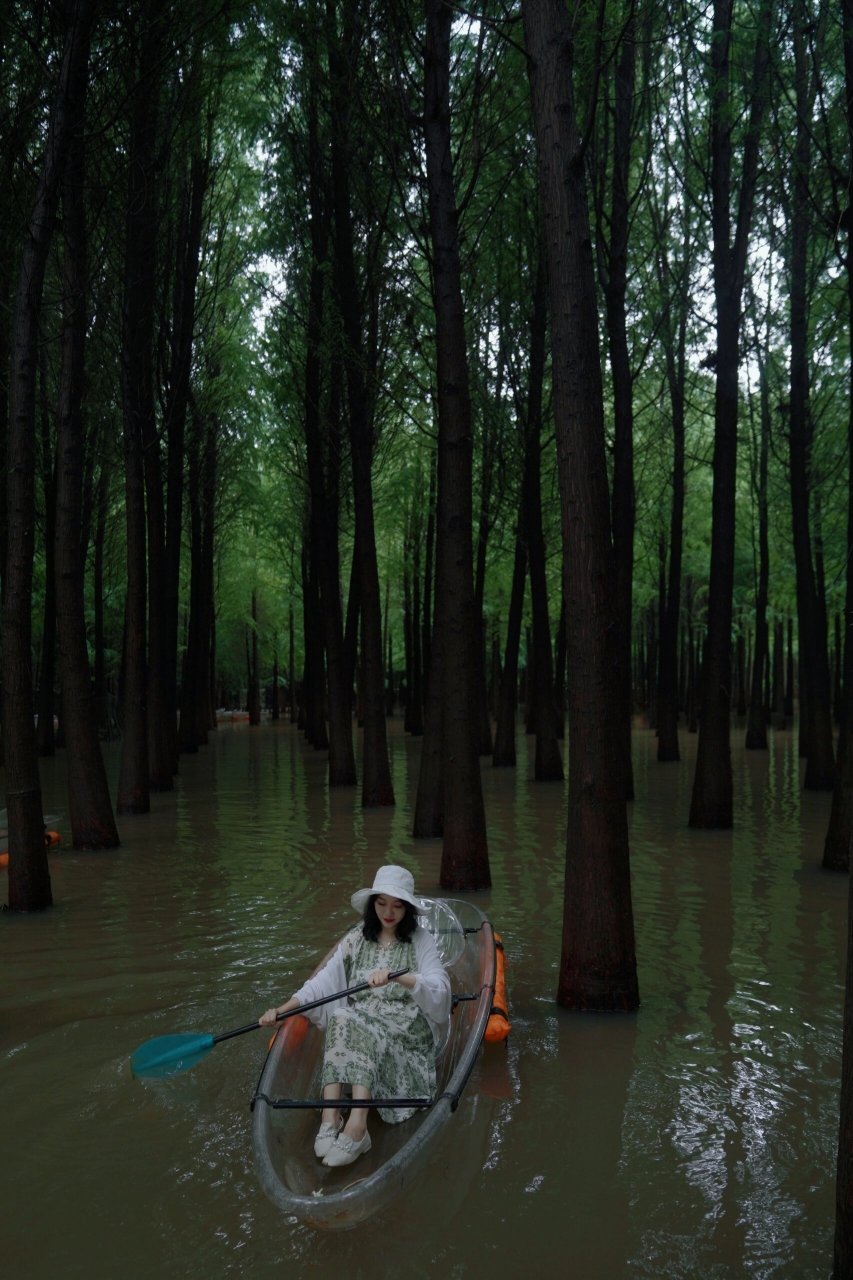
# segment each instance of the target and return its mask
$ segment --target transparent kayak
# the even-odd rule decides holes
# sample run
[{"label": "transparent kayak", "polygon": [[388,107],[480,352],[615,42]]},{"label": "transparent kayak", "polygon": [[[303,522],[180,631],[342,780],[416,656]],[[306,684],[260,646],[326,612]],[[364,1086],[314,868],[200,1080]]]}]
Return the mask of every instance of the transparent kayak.
[{"label": "transparent kayak", "polygon": [[492,926],[476,906],[462,900],[426,899],[420,920],[433,934],[451,979],[454,1001],[449,1031],[438,1057],[437,1086],[434,1097],[408,1121],[389,1126],[373,1111],[370,1122],[372,1149],[353,1164],[339,1169],[326,1168],[313,1154],[313,1139],[319,1124],[320,1074],[325,1034],[301,1015],[289,1017],[274,1036],[252,1102],[252,1137],[257,1171],[265,1193],[284,1211],[318,1228],[348,1228],[379,1212],[404,1191],[421,1170],[458,1105],[481,1047],[492,1005],[495,980],[495,946]]}]

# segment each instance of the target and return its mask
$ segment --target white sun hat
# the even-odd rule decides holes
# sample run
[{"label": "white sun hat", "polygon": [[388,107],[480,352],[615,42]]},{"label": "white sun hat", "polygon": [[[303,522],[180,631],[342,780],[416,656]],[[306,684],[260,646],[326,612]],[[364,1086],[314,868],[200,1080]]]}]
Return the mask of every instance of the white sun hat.
[{"label": "white sun hat", "polygon": [[372,887],[360,889],[352,895],[351,904],[356,912],[363,913],[369,899],[373,896],[381,894],[409,903],[417,910],[422,910],[423,902],[414,895],[414,879],[411,873],[403,867],[395,865],[381,866],[376,873]]}]

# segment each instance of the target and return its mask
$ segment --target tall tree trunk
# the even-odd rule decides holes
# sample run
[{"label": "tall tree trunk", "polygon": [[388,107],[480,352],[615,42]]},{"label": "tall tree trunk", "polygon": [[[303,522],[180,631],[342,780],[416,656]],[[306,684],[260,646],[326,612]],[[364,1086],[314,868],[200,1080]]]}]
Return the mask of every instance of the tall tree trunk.
[{"label": "tall tree trunk", "polygon": [[150,412],[141,413],[144,486],[147,541],[147,587],[148,591],[146,685],[148,782],[150,790],[165,791],[173,788],[174,749],[173,734],[175,711],[169,700],[168,683],[169,663],[166,652],[167,637],[165,596],[166,588],[165,559],[165,505],[159,435],[154,415],[153,398]]},{"label": "tall tree trunk", "polygon": [[[681,606],[681,589],[685,487],[685,393],[687,322],[690,306],[690,248],[694,238],[689,201],[684,199],[681,224],[680,273],[662,327],[666,372],[672,423],[672,494],[669,524],[669,558],[659,630],[656,710],[657,758],[659,762],[676,762],[680,760],[678,733],[679,705],[678,641]],[[657,217],[658,259],[658,280],[663,289],[676,267],[670,260],[665,214]]]},{"label": "tall tree trunk", "polygon": [[426,0],[426,35],[424,61],[424,127],[437,370],[438,448],[436,603],[435,637],[430,682],[430,708],[434,709],[433,686],[439,682],[442,756],[443,840],[440,881],[443,888],[457,890],[482,890],[491,884],[479,752],[480,631],[475,614],[472,533],[472,433],[469,377],[459,252],[457,206],[452,162],[450,102],[450,34],[454,11],[448,0]]},{"label": "tall tree trunk", "polygon": [[523,0],[522,8],[538,153],[540,194],[550,283],[553,391],[562,515],[568,658],[569,791],[562,947],[557,1002],[576,1009],[634,1009],[639,1003],[632,911],[624,770],[612,768],[623,746],[624,710],[620,650],[615,643],[614,556],[612,546],[595,286],[586,188],[572,92],[572,35],[569,12],[561,0]]},{"label": "tall tree trunk", "polygon": [[563,579],[565,575],[561,575],[561,606],[555,641],[555,702],[558,719],[558,738],[562,740],[565,736],[566,676],[566,612]]},{"label": "tall tree trunk", "polygon": [[165,26],[164,0],[147,0],[142,4],[137,77],[132,94],[128,166],[122,348],[122,384],[127,542],[127,592],[125,622],[125,672],[123,698],[123,735],[118,793],[118,813],[144,813],[150,809],[146,651],[146,560],[145,449],[154,437],[153,346],[154,338],[157,229],[157,182],[155,166],[161,56]]},{"label": "tall tree trunk", "polygon": [[257,593],[253,590],[252,594],[251,609],[252,624],[250,642],[247,641],[248,663],[248,682],[247,699],[250,725],[259,726],[261,719],[261,708],[259,662],[258,625]]},{"label": "tall tree trunk", "polygon": [[832,737],[831,688],[828,659],[826,613],[817,582],[810,527],[811,458],[812,430],[810,418],[810,363],[807,290],[809,228],[813,215],[810,168],[814,88],[810,88],[804,28],[805,17],[802,0],[794,0],[793,13],[797,123],[793,158],[790,261],[790,393],[789,438],[793,542],[795,563],[801,691],[801,745],[806,758],[805,789],[832,789],[835,778]]},{"label": "tall tree trunk", "polygon": [[295,664],[295,625],[293,608],[291,603],[288,609],[288,696],[290,721],[291,725],[296,724],[298,715],[297,708]]},{"label": "tall tree trunk", "polygon": [[769,659],[769,632],[767,614],[769,587],[769,534],[768,475],[770,424],[769,390],[763,356],[759,352],[760,400],[760,419],[757,462],[753,483],[758,513],[758,575],[755,606],[755,643],[745,745],[747,749],[767,749],[767,721],[764,694],[765,673]]},{"label": "tall tree trunk", "polygon": [[766,103],[772,0],[765,0],[757,21],[749,119],[743,149],[741,184],[736,200],[738,215],[732,240],[732,102],[730,80],[733,0],[714,0],[711,52],[711,181],[713,248],[712,254],[716,317],[716,373],[711,552],[707,632],[702,665],[701,721],[688,825],[695,828],[729,828],[733,821],[733,792],[730,743],[731,647],[734,571],[740,317],[747,248],[754,204],[760,138]]},{"label": "tall tree trunk", "polygon": [[435,538],[437,469],[437,453],[433,453],[430,458],[430,463],[424,560],[423,594],[422,598],[423,614],[421,625],[422,645],[422,668],[427,683],[432,663],[431,652],[434,614]]},{"label": "tall tree trunk", "polygon": [[331,149],[335,229],[335,269],[345,337],[344,351],[347,391],[347,414],[351,445],[361,621],[361,684],[364,712],[362,780],[362,805],[370,807],[395,804],[388,751],[385,712],[380,590],[377,561],[372,487],[373,431],[365,385],[362,332],[363,320],[355,260],[350,189],[350,111],[353,75],[358,51],[353,5],[344,3],[344,52],[338,43],[335,0],[328,0],[329,63],[333,122]]},{"label": "tall tree trunk", "polygon": [[[340,396],[337,391],[338,380],[332,376],[332,403],[327,411],[325,442],[321,404],[322,362],[325,283],[328,273],[329,214],[324,189],[318,119],[319,69],[312,63],[308,93],[309,195],[311,260],[306,338],[304,427],[310,494],[311,547],[316,551],[328,691],[329,782],[331,786],[352,786],[357,782],[352,723],[352,684],[345,653],[340,578],[340,558],[338,540],[338,492]],[[328,478],[323,464],[327,458]]]},{"label": "tall tree trunk", "polygon": [[[94,650],[93,675],[96,721],[100,734],[112,741],[115,732],[114,711],[107,685],[105,650],[104,565],[110,469],[107,459],[102,459],[96,499],[93,556],[93,646]],[[80,553],[82,562],[83,550],[81,545]]]},{"label": "tall tree trunk", "polygon": [[[168,372],[161,433],[163,446],[152,413],[144,416],[144,464],[148,545],[148,638],[147,691],[149,779],[152,790],[171,790],[178,767],[177,690],[177,650],[181,544],[183,527],[184,441],[190,390],[193,335],[195,327],[195,301],[203,223],[203,206],[209,178],[209,156],[201,152],[197,104],[188,130],[194,138],[192,154],[182,178],[177,225]],[[189,86],[200,75],[199,35],[188,61],[185,85]]]},{"label": "tall tree trunk", "polygon": [[[847,320],[848,325],[847,438],[847,541],[843,652],[842,708],[839,735],[837,771],[830,816],[823,852],[823,868],[849,872],[851,841],[853,837],[853,677],[853,234],[848,230],[846,257]],[[842,1135],[839,1149],[837,1218],[836,1223],[836,1277],[844,1276],[845,1270],[839,1270],[839,1258],[847,1259],[846,1273],[853,1272],[853,1041],[847,1042],[853,1028],[853,977],[848,967],[847,982],[848,1006],[845,1016],[845,1072],[842,1096]],[[849,174],[853,179],[853,0],[842,0]],[[853,965],[853,942],[848,942],[848,966]],[[841,1147],[846,1141],[846,1150],[842,1166]]]},{"label": "tall tree trunk", "polygon": [[773,727],[778,730],[784,730],[789,719],[786,707],[785,688],[785,655],[784,626],[781,620],[777,620],[774,627],[772,698],[772,719]]},{"label": "tall tree trunk", "polygon": [[280,690],[280,672],[278,652],[278,636],[276,635],[274,647],[272,685],[270,703],[271,721],[275,723],[279,721],[281,717]]},{"label": "tall tree trunk", "polygon": [[[16,246],[13,214],[15,199],[10,176],[18,155],[23,154],[24,148],[17,138],[7,131],[4,141],[5,163],[0,189],[0,368],[4,375],[0,380],[0,477],[7,477],[7,454],[9,419],[9,384],[8,375],[11,370],[12,332],[12,318],[15,283],[14,275]],[[6,102],[11,101],[14,79],[9,40],[11,6],[0,7],[0,92]],[[5,598],[5,579],[8,545],[8,513],[3,478],[2,489],[4,499],[0,504],[0,610]],[[2,722],[2,670],[0,670],[0,768],[4,761]]]},{"label": "tall tree trunk", "polygon": [[67,32],[42,167],[21,255],[13,318],[12,362],[10,371],[6,485],[8,545],[4,576],[3,627],[3,723],[7,817],[9,832],[8,906],[13,911],[41,910],[52,904],[51,884],[45,848],[42,800],[33,721],[33,695],[31,669],[33,558],[34,554],[35,400],[39,321],[47,259],[53,233],[60,183],[72,126],[68,111],[84,92],[93,9],[90,0],[77,0],[69,11]]},{"label": "tall tree trunk", "polygon": [[200,664],[197,720],[203,731],[202,742],[207,743],[209,729],[216,729],[215,701],[216,642],[215,595],[216,505],[218,474],[218,443],[222,424],[214,412],[205,416],[202,457],[201,492],[201,583]]},{"label": "tall tree trunk", "polygon": [[535,734],[535,752],[534,775],[537,781],[563,780],[562,760],[557,739],[557,722],[553,683],[553,663],[547,590],[545,545],[542,520],[541,479],[541,429],[547,322],[547,279],[543,255],[540,251],[536,274],[530,331],[531,341],[523,484],[524,498],[523,506],[531,590],[534,687],[532,691],[533,727]]},{"label": "tall tree trunk", "polygon": [[168,394],[164,408],[163,423],[166,440],[166,489],[162,645],[163,749],[170,753],[169,769],[172,774],[177,773],[179,744],[176,711],[178,704],[177,671],[180,571],[183,534],[185,446],[186,424],[190,398],[192,355],[195,326],[195,306],[204,218],[204,202],[210,178],[210,154],[197,146],[190,159],[177,244]]},{"label": "tall tree trunk", "polygon": [[413,834],[415,838],[441,836],[443,828],[442,761],[442,743],[440,685],[432,679],[433,670],[439,675],[441,661],[434,647],[441,638],[433,635],[434,612],[433,605],[435,569],[435,549],[437,454],[430,458],[430,476],[424,564],[423,616],[421,625],[424,689],[423,705],[424,726],[413,822]]},{"label": "tall tree trunk", "polygon": [[90,676],[84,606],[84,540],[82,534],[84,431],[82,407],[85,369],[84,357],[88,311],[86,301],[88,273],[84,191],[86,182],[84,127],[84,89],[71,102],[71,137],[62,184],[62,226],[64,238],[63,309],[57,439],[55,570],[60,683],[62,692],[62,722],[67,751],[68,799],[73,848],[98,849],[117,847],[119,841],[100,744]]},{"label": "tall tree trunk", "polygon": [[56,599],[55,576],[56,488],[56,461],[50,426],[51,412],[48,402],[46,349],[42,344],[40,363],[41,443],[41,468],[44,511],[45,580],[41,657],[39,676],[37,742],[38,752],[41,757],[53,757],[56,749],[56,735],[54,731],[56,670]]},{"label": "tall tree trunk", "polygon": [[523,534],[523,518],[520,512],[518,521],[503,670],[500,681],[493,754],[493,767],[516,766],[516,746],[515,737],[518,697],[518,666],[526,577],[527,549]]},{"label": "tall tree trunk", "polygon": [[[831,853],[825,849],[824,861],[843,868],[845,855],[849,858],[849,839],[853,817],[851,806],[853,794],[853,752],[849,738],[853,723],[853,568],[853,417],[853,239],[848,228],[847,257],[847,288],[850,359],[848,371],[848,550],[846,571],[844,719],[842,725],[842,746],[843,775],[840,785],[844,790],[839,794],[839,782],[833,797],[833,816],[836,820],[836,838]],[[853,1273],[853,881],[851,877],[849,891],[847,951],[839,1130],[837,1160],[833,1280],[847,1280]],[[853,170],[853,0],[842,1],[849,167]],[[847,807],[843,817],[834,811],[843,804]],[[844,838],[845,850],[841,851],[839,837]]]},{"label": "tall tree trunk", "polygon": [[616,641],[624,646],[620,661],[624,707],[621,740],[622,767],[625,771],[625,793],[630,800],[633,796],[633,773],[631,757],[631,720],[632,714],[631,649],[635,507],[633,455],[633,378],[628,341],[627,293],[630,216],[629,185],[636,54],[634,0],[627,0],[615,77],[613,159],[608,266],[605,293],[605,305],[612,377],[614,427],[613,474],[611,513],[615,562]]},{"label": "tall tree trunk", "polygon": [[[488,544],[492,523],[491,512],[496,430],[487,417],[481,424],[480,470],[479,483],[479,509],[474,554],[474,613],[477,630],[475,653],[478,662],[477,681],[477,700],[479,721],[478,738],[480,756],[492,754],[493,743],[486,674],[485,591]],[[499,361],[495,399],[499,404],[502,394],[503,362]]]},{"label": "tall tree trunk", "polygon": [[215,722],[211,706],[211,679],[212,673],[211,648],[214,619],[214,534],[216,475],[216,443],[217,419],[213,416],[205,418],[197,411],[192,414],[189,444],[187,497],[190,519],[190,596],[187,641],[182,673],[179,730],[179,744],[181,752],[192,753],[207,742],[208,728]]},{"label": "tall tree trunk", "polygon": [[413,497],[411,510],[407,523],[405,554],[406,561],[405,568],[407,611],[407,684],[404,726],[406,732],[420,737],[423,733],[423,664],[421,626],[421,572],[420,567],[422,522],[420,509],[421,495],[417,492]]},{"label": "tall tree trunk", "polygon": [[[325,689],[324,670],[325,656],[319,587],[315,567],[317,555],[307,544],[302,551],[302,565],[304,652],[303,696],[302,701],[304,720],[303,727],[307,741],[317,750],[329,750],[325,712]],[[313,531],[309,531],[309,537],[313,536]]]}]

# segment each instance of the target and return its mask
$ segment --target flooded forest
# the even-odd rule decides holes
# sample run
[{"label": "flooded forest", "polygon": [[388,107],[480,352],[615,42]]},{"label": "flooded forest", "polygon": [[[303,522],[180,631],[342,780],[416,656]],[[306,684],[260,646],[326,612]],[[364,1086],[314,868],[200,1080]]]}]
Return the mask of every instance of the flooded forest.
[{"label": "flooded forest", "polygon": [[[161,900],[212,910],[182,860],[200,852],[179,823],[191,795],[214,826],[245,786],[247,825],[235,841],[251,861],[251,823],[270,805],[297,850],[283,868],[259,858],[272,879],[311,897],[308,852],[323,828],[338,886],[351,847],[361,869],[398,859],[423,868],[427,889],[491,901],[519,933],[522,989],[557,1017],[558,1059],[582,1022],[621,1041],[671,998],[654,962],[658,932],[693,928],[677,880],[689,862],[703,904],[716,899],[692,858],[725,856],[733,891],[716,938],[692,949],[731,977],[723,954],[768,882],[832,903],[832,938],[795,928],[791,893],[761,901],[761,930],[781,929],[792,955],[820,951],[834,995],[809,1070],[833,1073],[814,1149],[833,1203],[822,1219],[815,1275],[853,1276],[853,1002],[845,1014],[846,885],[853,828],[853,214],[853,0],[602,1],[486,0],[476,7],[404,0],[129,0],[14,1],[0,9],[0,804],[0,946],[21,957],[34,947],[33,1000],[53,979],[38,963],[36,938],[77,911],[113,929],[126,909],[69,886],[71,861],[128,868],[159,840]],[[655,1246],[644,1237],[577,1275],[655,1275]],[[758,795],[779,857],[750,881]],[[729,1250],[658,1274],[692,1276],[749,1250],[741,1235]],[[777,1239],[751,1268],[756,1275],[786,1275]],[[11,1062],[30,995],[0,1029]],[[511,837],[530,805],[541,815],[543,838]],[[712,993],[707,1010],[716,1036],[734,1007]],[[115,893],[152,899],[158,886],[122,879]],[[684,862],[654,862],[677,828]],[[544,1087],[558,1111],[566,1103],[556,1071]],[[789,1034],[810,1000],[799,987]],[[748,1141],[736,1113],[722,1124]],[[316,945],[310,923],[293,936]]]}]

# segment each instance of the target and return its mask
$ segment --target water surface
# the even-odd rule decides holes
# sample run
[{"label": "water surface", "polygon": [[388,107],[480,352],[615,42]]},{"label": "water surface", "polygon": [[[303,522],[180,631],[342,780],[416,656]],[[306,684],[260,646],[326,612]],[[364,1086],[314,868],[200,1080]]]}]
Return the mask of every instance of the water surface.
[{"label": "water surface", "polygon": [[[393,722],[391,740],[397,807],[362,813],[357,790],[328,793],[324,762],[289,725],[224,725],[199,755],[183,759],[175,793],[153,796],[150,816],[121,820],[122,849],[97,856],[63,849],[50,857],[55,909],[31,918],[0,916],[0,1202],[4,1208],[0,1266],[9,1277],[166,1278],[392,1275],[403,1261],[410,1277],[516,1276],[544,1267],[583,1280],[830,1276],[847,898],[846,878],[819,871],[830,798],[802,793],[795,735],[775,734],[768,753],[734,752],[737,827],[729,833],[687,830],[694,739],[683,736],[683,764],[658,766],[653,735],[639,728],[634,737],[636,800],[631,807],[632,874],[642,1008],[633,1017],[572,1016],[554,1005],[560,939],[566,786],[534,783],[522,735],[518,770],[484,770],[493,890],[474,896],[505,940],[513,1030],[507,1047],[489,1047],[437,1154],[414,1191],[385,1218],[341,1234],[320,1234],[282,1216],[261,1194],[253,1171],[248,1105],[265,1049],[260,1031],[219,1046],[194,1070],[166,1081],[134,1081],[127,1060],[138,1043],[167,1031],[226,1031],[288,995],[352,918],[348,896],[388,860],[409,864],[423,893],[437,892],[440,845],[409,839],[419,748]],[[62,756],[42,766],[46,812],[66,810]]]}]

